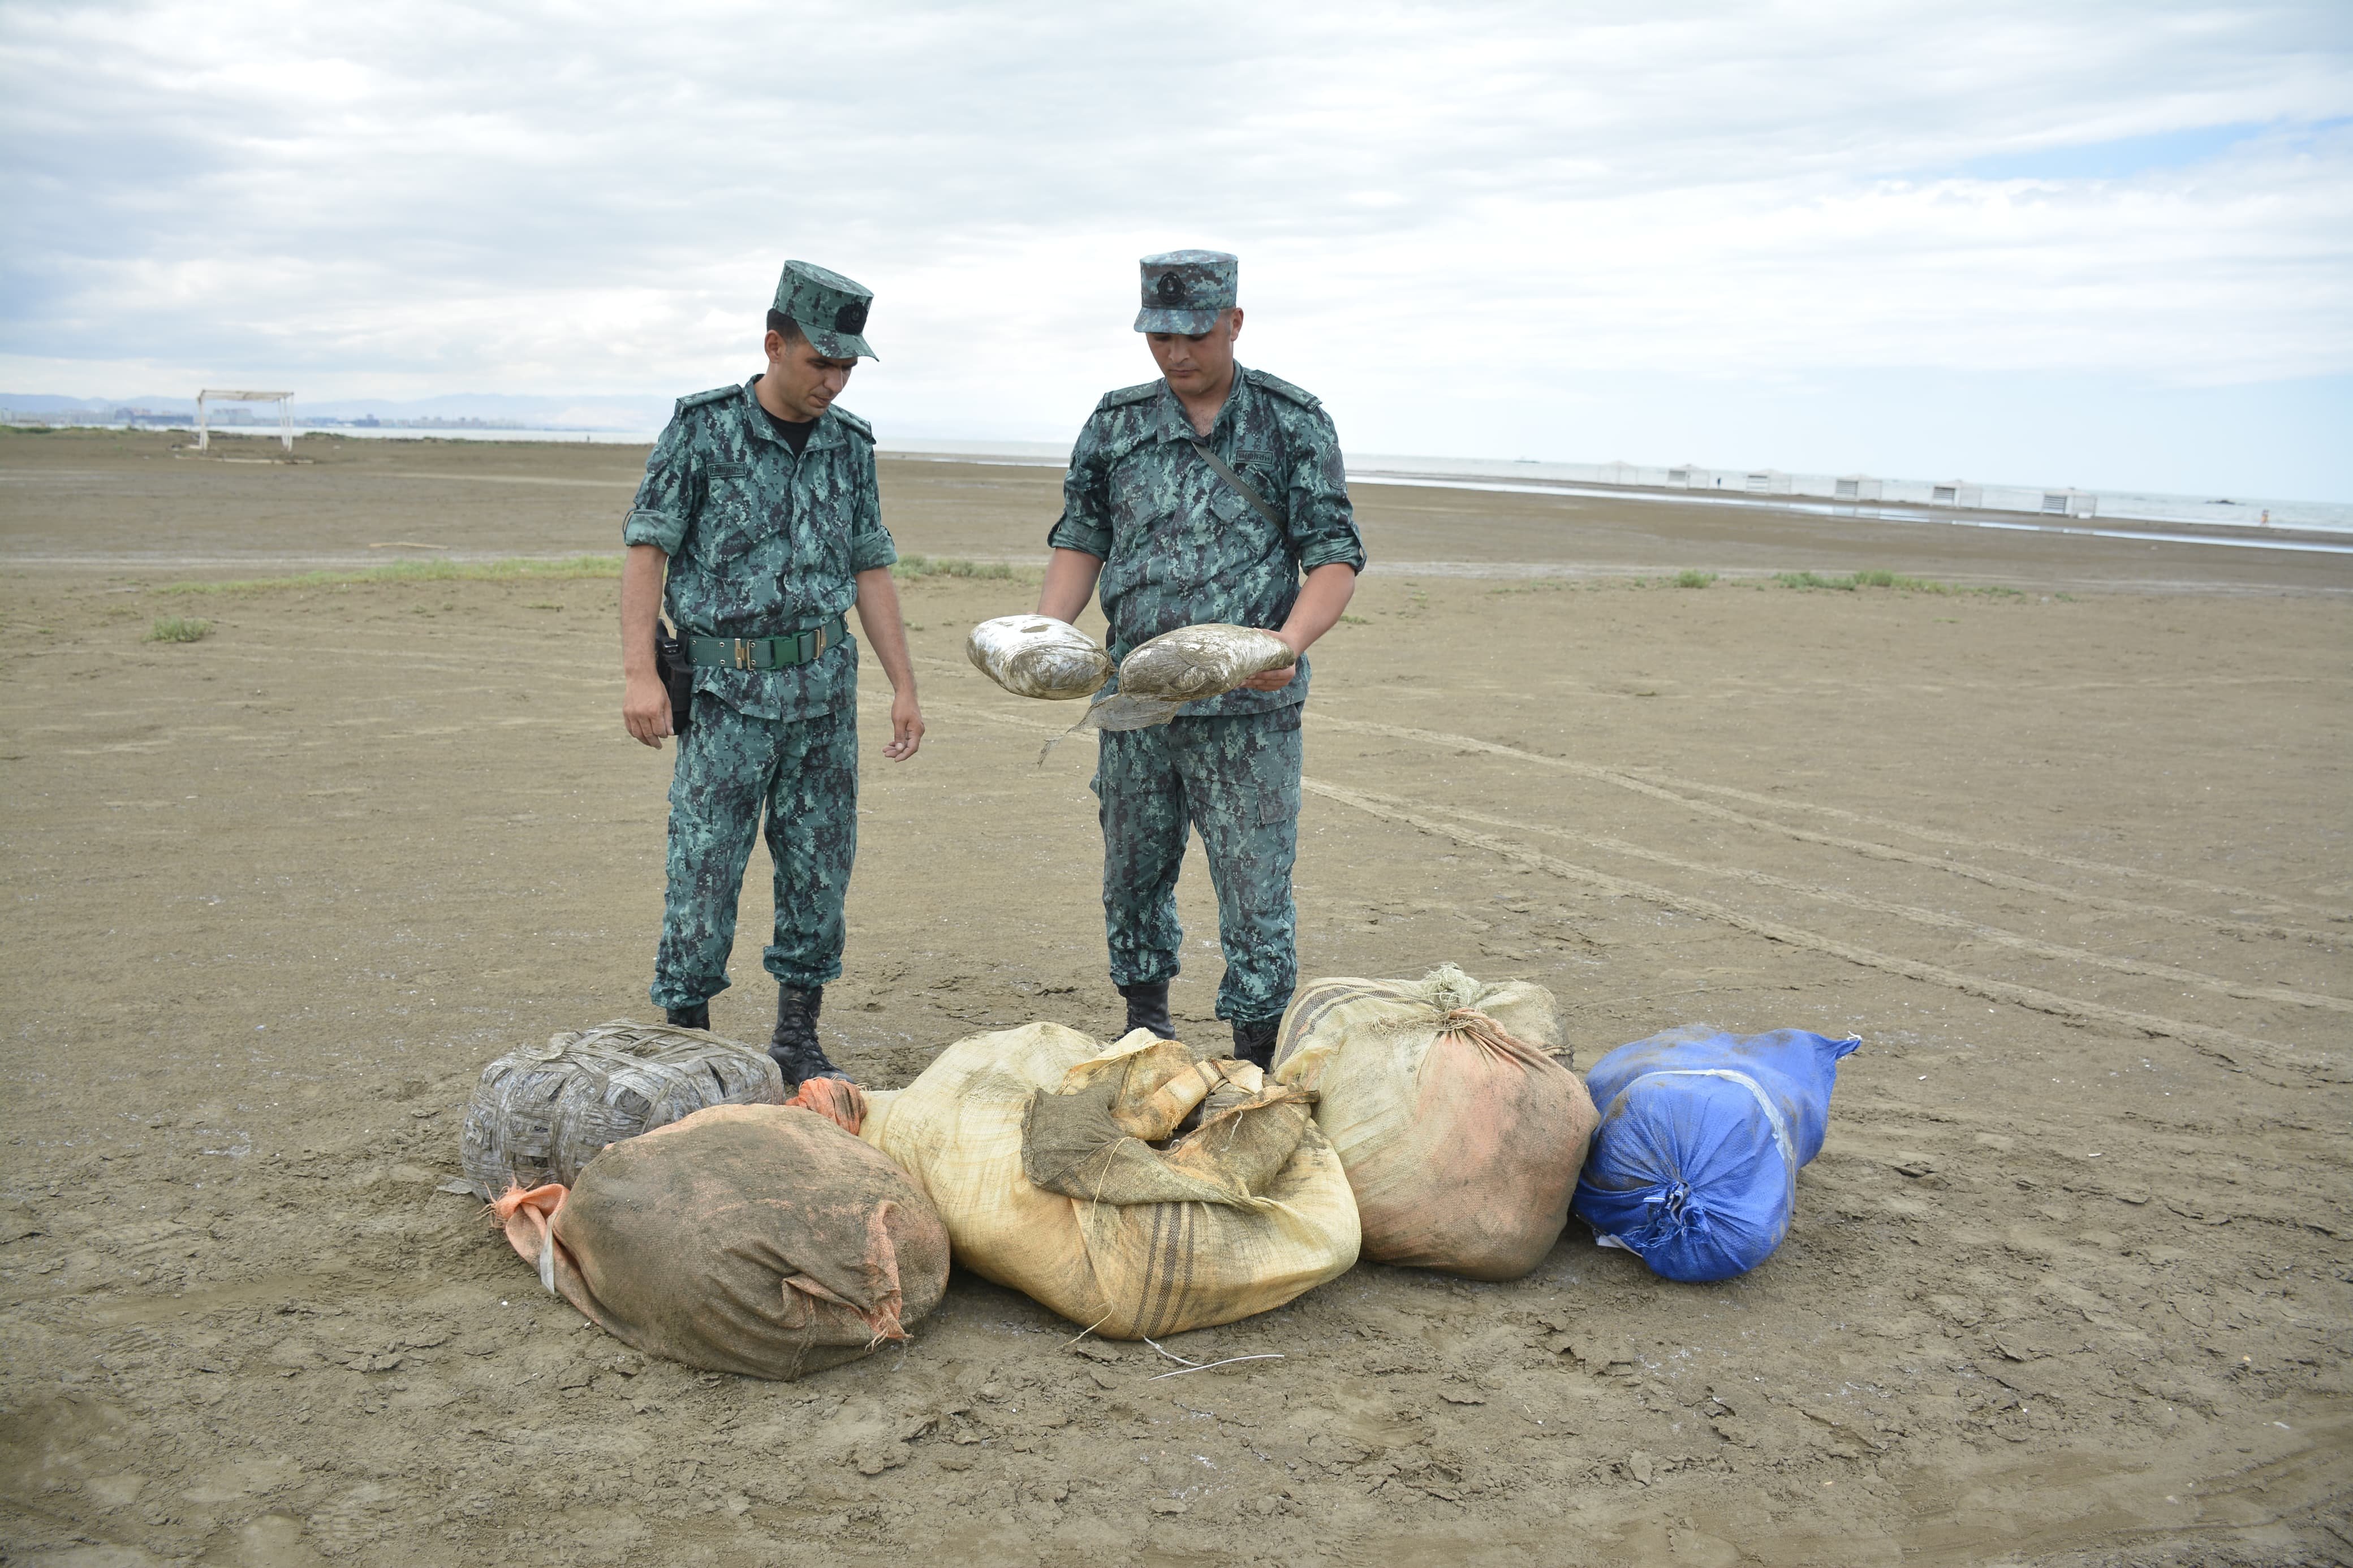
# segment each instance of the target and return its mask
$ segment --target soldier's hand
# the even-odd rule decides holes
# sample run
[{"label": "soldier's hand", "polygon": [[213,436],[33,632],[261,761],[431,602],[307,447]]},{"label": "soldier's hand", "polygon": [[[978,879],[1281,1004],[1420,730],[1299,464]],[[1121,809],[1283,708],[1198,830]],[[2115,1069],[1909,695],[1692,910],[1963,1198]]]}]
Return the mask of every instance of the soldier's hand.
[{"label": "soldier's hand", "polygon": [[663,739],[672,734],[671,711],[666,687],[658,678],[649,675],[626,680],[623,711],[624,722],[630,735],[647,746],[660,750]]},{"label": "soldier's hand", "polygon": [[1293,680],[1298,658],[1303,657],[1303,646],[1291,636],[1287,628],[1275,634],[1294,650],[1293,664],[1279,669],[1265,671],[1250,678],[1242,683],[1242,689],[1268,691],[1279,689]]},{"label": "soldier's hand", "polygon": [[915,695],[912,690],[894,693],[892,708],[892,739],[884,750],[885,758],[895,761],[904,761],[914,755],[919,748],[925,727]]}]

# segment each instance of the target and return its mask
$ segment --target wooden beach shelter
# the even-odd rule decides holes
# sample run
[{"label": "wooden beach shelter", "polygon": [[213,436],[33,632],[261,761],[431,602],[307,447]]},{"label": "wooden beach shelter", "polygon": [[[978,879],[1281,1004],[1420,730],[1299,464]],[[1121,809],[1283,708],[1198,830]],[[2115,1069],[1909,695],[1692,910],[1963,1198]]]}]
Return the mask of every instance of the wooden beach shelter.
[{"label": "wooden beach shelter", "polygon": [[287,452],[293,449],[293,434],[290,402],[294,395],[290,391],[225,390],[207,389],[200,391],[196,403],[198,450],[208,449],[208,405],[219,403],[277,403],[279,411],[280,437]]},{"label": "wooden beach shelter", "polygon": [[2097,498],[2095,494],[2070,488],[2064,489],[2042,491],[2040,510],[2044,514],[2089,519],[2096,516]]}]

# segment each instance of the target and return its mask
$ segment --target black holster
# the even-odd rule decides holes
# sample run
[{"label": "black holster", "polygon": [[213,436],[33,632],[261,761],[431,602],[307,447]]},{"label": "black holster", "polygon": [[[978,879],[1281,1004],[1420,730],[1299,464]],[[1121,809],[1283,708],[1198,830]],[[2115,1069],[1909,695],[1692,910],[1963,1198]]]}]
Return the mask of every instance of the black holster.
[{"label": "black holster", "polygon": [[658,619],[654,645],[657,674],[666,689],[670,708],[673,734],[682,740],[688,732],[691,719],[694,690],[692,674],[682,641]]}]

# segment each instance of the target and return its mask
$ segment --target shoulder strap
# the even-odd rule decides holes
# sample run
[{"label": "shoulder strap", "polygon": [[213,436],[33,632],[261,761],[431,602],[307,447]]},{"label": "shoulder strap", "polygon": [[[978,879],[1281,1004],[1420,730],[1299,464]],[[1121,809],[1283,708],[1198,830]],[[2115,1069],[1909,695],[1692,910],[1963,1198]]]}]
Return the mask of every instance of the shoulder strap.
[{"label": "shoulder strap", "polygon": [[1320,408],[1320,399],[1296,385],[1253,366],[1244,370],[1246,378],[1258,386],[1311,410]]},{"label": "shoulder strap", "polygon": [[1223,460],[1202,440],[1188,437],[1189,444],[1205,463],[1236,491],[1265,520],[1279,530],[1287,527],[1286,521],[1234,469]]},{"label": "shoulder strap", "polygon": [[1156,394],[1163,384],[1157,380],[1114,390],[1106,394],[1098,401],[1098,411],[1144,401]]}]

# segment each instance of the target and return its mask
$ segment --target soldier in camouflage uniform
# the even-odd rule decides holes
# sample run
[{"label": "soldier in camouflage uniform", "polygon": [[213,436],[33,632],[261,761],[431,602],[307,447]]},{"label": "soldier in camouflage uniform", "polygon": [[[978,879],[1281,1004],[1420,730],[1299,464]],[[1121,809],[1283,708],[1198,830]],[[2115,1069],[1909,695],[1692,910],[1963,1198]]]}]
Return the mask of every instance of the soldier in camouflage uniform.
[{"label": "soldier in camouflage uniform", "polygon": [[[871,426],[832,403],[868,346],[862,335],[871,293],[848,279],[802,261],[786,262],[767,319],[765,374],[681,400],[652,453],[627,522],[622,606],[626,728],[649,747],[680,733],[670,800],[664,923],[650,994],[671,1024],[707,1029],[710,998],[726,987],[742,879],[763,817],[775,872],[775,923],[764,964],[780,986],[771,1052],[789,1086],[811,1076],[843,1077],[826,1058],[816,1034],[823,985],[841,973],[845,894],[856,847],[858,647],[843,619],[852,603],[894,689],[890,759],[913,757],[924,732],[890,565],[896,552],[881,516]],[[656,605],[665,606],[691,673],[692,703],[679,729],[655,658]]]},{"label": "soldier in camouflage uniform", "polygon": [[1216,1013],[1232,1025],[1236,1054],[1265,1065],[1297,977],[1291,879],[1300,803],[1301,711],[1311,681],[1305,650],[1340,618],[1366,559],[1346,492],[1337,434],[1315,396],[1232,358],[1244,313],[1236,306],[1238,262],[1230,254],[1185,250],[1143,258],[1143,331],[1162,378],[1106,395],[1077,438],[1039,613],[1072,621],[1099,586],[1114,658],[1154,637],[1190,624],[1225,623],[1272,629],[1302,655],[1294,668],[1256,677],[1245,688],[1188,706],[1166,725],[1103,734],[1094,786],[1105,843],[1104,900],[1112,978],[1127,1004],[1127,1024],[1168,1037],[1167,982],[1178,973],[1182,941],[1174,892],[1190,830],[1200,832],[1217,893],[1225,970]]}]

